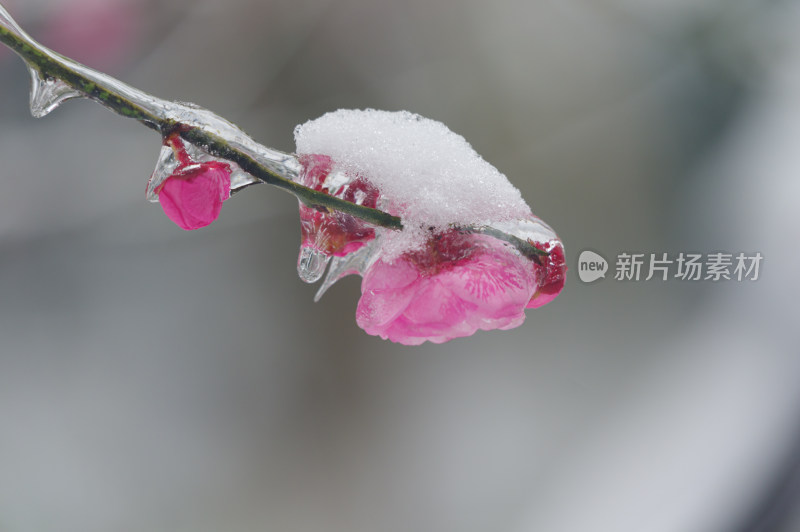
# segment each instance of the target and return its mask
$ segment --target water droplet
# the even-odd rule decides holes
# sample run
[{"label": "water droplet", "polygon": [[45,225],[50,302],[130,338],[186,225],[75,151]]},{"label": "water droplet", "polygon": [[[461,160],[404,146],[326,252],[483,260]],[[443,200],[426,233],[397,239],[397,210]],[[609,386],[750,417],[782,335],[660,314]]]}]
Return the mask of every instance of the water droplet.
[{"label": "water droplet", "polygon": [[301,247],[300,253],[298,258],[297,269],[299,277],[305,282],[309,283],[313,283],[317,281],[321,278],[330,259],[330,256],[312,248],[306,247]]},{"label": "water droplet", "polygon": [[53,78],[43,78],[35,68],[29,67],[32,83],[30,97],[30,106],[31,114],[36,118],[44,117],[66,100],[79,97],[82,97],[82,93],[74,89],[61,80]]}]

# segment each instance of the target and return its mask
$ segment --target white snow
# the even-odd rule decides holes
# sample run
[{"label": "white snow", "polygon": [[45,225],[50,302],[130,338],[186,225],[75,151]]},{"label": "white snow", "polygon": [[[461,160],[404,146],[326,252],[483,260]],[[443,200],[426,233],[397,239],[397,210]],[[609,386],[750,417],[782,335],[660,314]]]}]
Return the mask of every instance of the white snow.
[{"label": "white snow", "polygon": [[383,201],[381,207],[399,215],[405,228],[402,234],[382,232],[396,250],[419,247],[424,241],[427,228],[444,229],[449,225],[478,225],[516,220],[530,215],[531,211],[519,192],[504,175],[478,155],[463,137],[449,130],[443,123],[405,111],[391,112],[368,109],[364,110],[339,110],[297,126],[294,131],[298,154],[323,154],[332,157],[338,168],[350,174],[363,176],[380,190]]}]

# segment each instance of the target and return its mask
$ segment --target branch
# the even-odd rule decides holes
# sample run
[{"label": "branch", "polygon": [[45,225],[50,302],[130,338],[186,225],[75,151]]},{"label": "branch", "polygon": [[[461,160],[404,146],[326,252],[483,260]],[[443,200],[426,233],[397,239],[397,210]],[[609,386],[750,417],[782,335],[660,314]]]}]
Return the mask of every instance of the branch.
[{"label": "branch", "polygon": [[[29,68],[34,79],[34,86],[31,99],[34,116],[43,116],[64,100],[77,97],[89,98],[122,116],[135,119],[165,137],[176,132],[185,140],[211,155],[234,163],[258,180],[290,192],[308,206],[327,210],[344,212],[373,225],[398,230],[404,228],[401,219],[380,210],[355,204],[299,184],[296,180],[302,168],[297,158],[293,155],[266,147],[256,142],[235,125],[208,110],[192,104],[162,100],[50,50],[35,41],[18,26],[0,4],[0,40],[22,58]],[[525,239],[485,226],[469,226],[459,230],[486,234],[508,242],[533,261],[550,253],[539,249]],[[44,85],[62,83],[56,98],[43,108],[33,107],[38,92]]]}]

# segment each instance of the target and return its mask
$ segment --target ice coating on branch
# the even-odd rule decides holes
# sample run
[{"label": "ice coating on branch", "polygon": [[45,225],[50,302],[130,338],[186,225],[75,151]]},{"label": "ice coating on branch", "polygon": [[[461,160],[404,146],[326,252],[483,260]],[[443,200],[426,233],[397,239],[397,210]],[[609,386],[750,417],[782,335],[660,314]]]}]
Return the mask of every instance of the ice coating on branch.
[{"label": "ice coating on branch", "polygon": [[5,28],[11,31],[17,35],[22,37],[26,40],[30,40],[30,38],[20,27],[14,20],[3,6],[0,3],[0,27]]},{"label": "ice coating on branch", "polygon": [[532,213],[518,190],[499,171],[477,154],[463,137],[452,132],[442,123],[406,111],[392,112],[369,110],[338,110],[296,127],[295,136],[298,154],[321,154],[331,157],[337,169],[347,174],[363,177],[381,192],[381,208],[401,217],[405,228],[401,233],[390,235],[384,245],[386,251],[394,254],[421,247],[431,230],[441,231],[452,225],[469,226],[513,221],[527,217]]},{"label": "ice coating on branch", "polygon": [[[191,160],[199,163],[208,162],[218,162],[227,164],[231,168],[230,181],[230,193],[234,194],[236,190],[259,182],[256,178],[244,171],[234,163],[211,155],[197,147],[178,138],[174,140],[179,144]],[[151,202],[159,202],[159,196],[157,190],[168,177],[173,174],[179,163],[174,150],[165,144],[161,149],[153,172],[147,184],[146,191],[146,199]]]}]

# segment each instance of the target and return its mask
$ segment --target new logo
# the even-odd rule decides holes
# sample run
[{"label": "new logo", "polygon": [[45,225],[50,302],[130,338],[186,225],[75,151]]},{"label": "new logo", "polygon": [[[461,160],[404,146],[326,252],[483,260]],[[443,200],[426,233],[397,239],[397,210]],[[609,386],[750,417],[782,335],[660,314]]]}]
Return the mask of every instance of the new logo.
[{"label": "new logo", "polygon": [[605,275],[608,270],[608,263],[604,257],[592,251],[585,250],[581,252],[578,261],[578,274],[581,281],[585,283],[591,283],[601,278],[605,278]]}]

